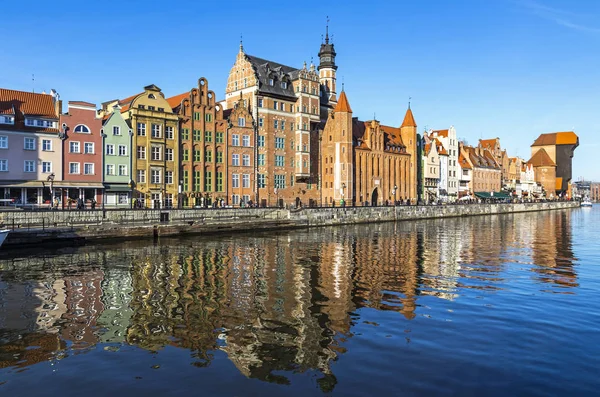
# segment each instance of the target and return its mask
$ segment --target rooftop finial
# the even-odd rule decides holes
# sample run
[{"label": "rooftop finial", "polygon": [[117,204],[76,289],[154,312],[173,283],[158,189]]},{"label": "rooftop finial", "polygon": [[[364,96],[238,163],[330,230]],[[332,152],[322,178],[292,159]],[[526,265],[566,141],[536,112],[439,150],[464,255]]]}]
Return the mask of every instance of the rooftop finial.
[{"label": "rooftop finial", "polygon": [[325,44],[329,44],[328,26],[329,22],[329,17],[327,16],[326,28],[325,43]]},{"label": "rooftop finial", "polygon": [[342,91],[344,91],[344,84],[345,84],[344,80],[344,76],[342,76]]},{"label": "rooftop finial", "polygon": [[240,34],[240,52],[243,52],[243,36],[244,35]]},{"label": "rooftop finial", "polygon": [[410,109],[410,106],[412,97],[409,96],[408,105],[408,109]]}]

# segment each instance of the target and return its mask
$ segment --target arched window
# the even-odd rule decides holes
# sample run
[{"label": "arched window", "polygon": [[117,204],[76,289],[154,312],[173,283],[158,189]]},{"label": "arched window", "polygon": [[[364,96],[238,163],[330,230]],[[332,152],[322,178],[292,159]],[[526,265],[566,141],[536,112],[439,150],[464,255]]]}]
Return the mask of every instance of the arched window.
[{"label": "arched window", "polygon": [[149,94],[148,97],[150,99],[156,99],[156,98],[154,94]]},{"label": "arched window", "polygon": [[86,126],[81,124],[79,125],[77,125],[74,130],[75,133],[84,133],[88,134],[90,133],[90,129]]}]

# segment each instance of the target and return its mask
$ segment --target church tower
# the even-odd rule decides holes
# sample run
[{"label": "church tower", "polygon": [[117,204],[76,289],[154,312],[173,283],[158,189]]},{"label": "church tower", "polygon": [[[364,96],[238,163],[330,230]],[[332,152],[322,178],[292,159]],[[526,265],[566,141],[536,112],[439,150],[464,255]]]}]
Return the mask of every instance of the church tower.
[{"label": "church tower", "polygon": [[417,154],[417,126],[409,103],[408,108],[401,126],[400,130],[402,141],[406,148],[407,153],[410,154],[410,170],[409,174],[410,178],[409,185],[409,198],[416,201],[417,197],[417,163],[419,160]]},{"label": "church tower", "polygon": [[336,53],[334,48],[334,44],[330,42],[328,31],[328,27],[329,19],[327,19],[326,32],[325,39],[321,46],[318,54],[319,58],[319,64],[318,68],[321,87],[321,105],[331,108],[335,107],[337,102],[336,89],[336,72],[338,67],[335,63],[335,59]]}]

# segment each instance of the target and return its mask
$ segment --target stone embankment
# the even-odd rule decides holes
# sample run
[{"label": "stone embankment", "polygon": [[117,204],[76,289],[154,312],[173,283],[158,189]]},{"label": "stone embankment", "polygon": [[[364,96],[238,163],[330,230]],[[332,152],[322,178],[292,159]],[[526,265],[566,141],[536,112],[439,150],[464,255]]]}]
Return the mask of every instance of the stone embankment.
[{"label": "stone embankment", "polygon": [[228,209],[156,210],[110,210],[52,211],[38,212],[12,211],[0,212],[0,227],[12,230],[3,246],[22,246],[62,241],[66,242],[155,237],[191,234],[210,234],[313,227],[323,226],[423,219],[502,214],[563,209],[578,207],[579,202],[545,202],[541,203],[507,204],[483,204],[424,206],[415,206],[307,208],[291,210],[270,208]]}]

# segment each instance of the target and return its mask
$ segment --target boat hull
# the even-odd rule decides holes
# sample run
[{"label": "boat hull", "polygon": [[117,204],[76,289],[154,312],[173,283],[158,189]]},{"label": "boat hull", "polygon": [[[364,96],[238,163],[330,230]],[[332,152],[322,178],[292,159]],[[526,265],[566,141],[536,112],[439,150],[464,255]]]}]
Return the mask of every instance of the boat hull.
[{"label": "boat hull", "polygon": [[0,230],[0,247],[3,244],[9,232],[9,230]]}]

